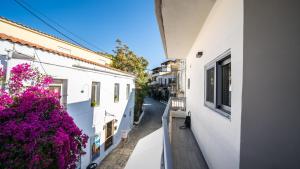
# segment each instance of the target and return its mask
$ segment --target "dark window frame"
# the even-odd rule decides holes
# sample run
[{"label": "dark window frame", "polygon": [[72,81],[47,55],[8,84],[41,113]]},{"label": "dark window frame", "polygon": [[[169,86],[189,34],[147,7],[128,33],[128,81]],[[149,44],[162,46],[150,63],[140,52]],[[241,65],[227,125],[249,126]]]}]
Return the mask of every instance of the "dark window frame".
[{"label": "dark window frame", "polygon": [[[224,92],[222,87],[223,83],[223,78],[222,69],[224,65],[226,65],[230,64],[229,81],[231,84],[231,76],[232,72],[231,67],[231,54],[230,50],[228,50],[222,54],[212,61],[205,66],[204,71],[204,105],[209,108],[218,113],[230,119],[231,117],[231,98],[230,84],[229,87],[228,92],[230,92],[228,95],[230,99],[227,101],[230,101],[229,104],[230,106],[226,105],[223,104],[222,99]],[[209,69],[210,71],[213,67],[214,71],[214,101],[212,102],[207,101],[207,73]]]},{"label": "dark window frame", "polygon": [[[231,114],[231,100],[229,104],[230,105],[227,105],[223,104],[223,95],[224,97],[223,88],[223,66],[230,64],[230,69],[231,67],[231,55],[229,54],[224,58],[216,63],[217,69],[217,86],[218,88],[216,89],[217,95],[216,102],[216,106],[217,108],[222,110],[229,114]],[[229,74],[231,75],[231,71]],[[229,78],[229,82],[231,81]],[[229,97],[231,95],[230,93]],[[229,90],[228,92],[230,92]]]},{"label": "dark window frame", "polygon": [[[215,93],[216,86],[216,68],[215,63],[211,63],[213,64],[207,64],[209,65],[205,66],[205,80],[204,78],[205,85],[204,83],[205,88],[204,91],[205,89],[204,94],[204,99],[205,105],[211,108],[215,107],[216,97],[216,91]],[[207,98],[207,72],[210,70],[213,69],[214,71],[214,79],[213,94],[213,102],[208,101]]]}]

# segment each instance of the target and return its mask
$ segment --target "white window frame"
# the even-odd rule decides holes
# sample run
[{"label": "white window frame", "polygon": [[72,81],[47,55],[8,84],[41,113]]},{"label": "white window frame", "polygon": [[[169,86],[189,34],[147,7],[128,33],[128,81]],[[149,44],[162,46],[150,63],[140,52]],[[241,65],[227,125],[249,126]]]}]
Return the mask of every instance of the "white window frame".
[{"label": "white window frame", "polygon": [[130,94],[131,90],[130,85],[131,84],[126,84],[126,98],[128,101]]},{"label": "white window frame", "polygon": [[67,80],[65,79],[54,79],[53,83],[48,86],[51,87],[60,87],[61,89],[59,95],[60,93],[61,98],[60,99],[60,103],[65,107],[63,108],[67,109],[67,95],[68,97],[67,92]]},{"label": "white window frame", "polygon": [[[118,103],[120,100],[120,84],[118,83],[114,83],[114,103]],[[116,86],[118,86],[118,93],[116,93]],[[117,95],[117,100],[116,98]]]},{"label": "white window frame", "polygon": [[95,86],[94,97],[95,95],[95,103],[96,103],[95,107],[96,107],[100,106],[100,102],[101,90],[101,83],[99,82],[94,81],[92,82],[91,93],[91,104],[93,101],[93,97],[92,99],[93,93],[92,95],[93,91],[93,87]]},{"label": "white window frame", "polygon": [[[224,105],[222,105],[220,100],[222,97],[222,90],[219,88],[222,87],[222,79],[221,81],[222,75],[220,71],[220,70],[222,67],[222,65],[226,64],[231,63],[231,53],[230,49],[229,49],[212,61],[206,65],[205,64],[204,73],[204,105],[209,108],[220,114],[229,119],[231,118],[231,107]],[[207,71],[211,69],[212,67],[214,70],[214,101],[212,102],[210,102],[206,100],[207,92]]]}]

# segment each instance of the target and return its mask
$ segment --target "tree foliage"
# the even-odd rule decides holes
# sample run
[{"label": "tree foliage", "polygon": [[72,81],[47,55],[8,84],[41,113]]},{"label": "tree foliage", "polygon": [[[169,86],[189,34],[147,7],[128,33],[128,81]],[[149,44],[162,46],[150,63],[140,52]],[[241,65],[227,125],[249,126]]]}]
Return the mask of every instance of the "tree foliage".
[{"label": "tree foliage", "polygon": [[[60,97],[58,93],[48,90],[48,86],[53,80],[51,77],[43,75],[33,68],[28,64],[20,64],[12,68],[7,90],[0,89],[0,169],[8,169],[12,168],[25,169],[29,168],[34,169],[42,168],[47,169],[75,169],[76,164],[83,149],[86,145],[88,137],[79,129],[60,103]],[[3,70],[0,70],[0,80],[4,75]],[[31,84],[29,87],[23,84]]]},{"label": "tree foliage", "polygon": [[136,88],[136,98],[135,103],[136,101],[135,110],[135,117],[137,118],[142,108],[143,100],[146,94],[147,94],[148,88],[147,83],[148,85],[148,75],[146,71],[148,65],[148,61],[143,57],[140,57],[135,54],[132,50],[130,50],[128,46],[124,44],[118,39],[117,41],[116,39],[116,47],[114,51],[114,54],[112,58],[112,62],[111,66],[118,69],[134,74],[136,77],[136,82],[135,80]]}]

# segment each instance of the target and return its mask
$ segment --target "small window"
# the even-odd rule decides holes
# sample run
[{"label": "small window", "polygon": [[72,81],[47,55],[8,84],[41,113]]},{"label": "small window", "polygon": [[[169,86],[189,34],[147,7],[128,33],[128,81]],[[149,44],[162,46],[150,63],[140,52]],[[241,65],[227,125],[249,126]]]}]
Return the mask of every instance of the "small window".
[{"label": "small window", "polygon": [[188,89],[190,89],[190,78],[188,78]]},{"label": "small window", "polygon": [[218,73],[220,81],[219,83],[218,81],[218,86],[217,95],[218,93],[217,107],[221,109],[226,110],[230,115],[231,99],[231,65],[230,58],[226,58],[225,60],[222,60],[217,63]]},{"label": "small window", "polygon": [[127,84],[126,89],[126,98],[128,101],[130,94],[130,84]]},{"label": "small window", "polygon": [[214,87],[215,81],[214,74],[215,70],[214,72],[214,67],[211,67],[213,68],[208,68],[210,69],[206,70],[206,101],[212,103],[214,102]]},{"label": "small window", "polygon": [[119,102],[119,83],[115,83],[114,88],[114,102]]},{"label": "small window", "polygon": [[66,109],[67,107],[67,80],[63,79],[54,79],[53,83],[51,85],[50,83],[49,90],[55,91],[54,92],[59,94],[60,96],[60,102]]},{"label": "small window", "polygon": [[231,56],[230,51],[226,52],[211,63],[205,67],[205,105],[213,109],[223,115],[227,117],[230,117],[231,113],[231,90],[232,92],[231,85]]},{"label": "small window", "polygon": [[92,107],[99,106],[100,104],[100,82],[92,82],[92,86],[91,97],[91,105]]}]

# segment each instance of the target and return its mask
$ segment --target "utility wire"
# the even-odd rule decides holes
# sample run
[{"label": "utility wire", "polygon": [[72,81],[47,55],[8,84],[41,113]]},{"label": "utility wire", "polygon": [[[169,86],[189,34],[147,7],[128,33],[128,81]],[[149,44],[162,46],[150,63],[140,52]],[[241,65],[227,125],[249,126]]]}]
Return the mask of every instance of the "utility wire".
[{"label": "utility wire", "polygon": [[53,26],[45,20],[44,19],[37,15],[31,10],[23,4],[17,0],[14,0],[16,3],[32,15],[38,19],[49,27],[51,28],[60,34],[64,37],[76,44],[85,48],[86,48],[85,46],[78,42],[74,40],[59,30]]},{"label": "utility wire", "polygon": [[48,75],[48,74],[45,69],[42,63],[41,62],[41,61],[35,49],[34,48],[35,55],[39,61],[40,64],[45,74]]},{"label": "utility wire", "polygon": [[26,5],[29,8],[31,8],[31,10],[36,12],[40,15],[47,19],[51,22],[58,26],[59,27],[63,30],[67,32],[72,35],[78,39],[95,48],[102,52],[107,53],[109,53],[100,48],[96,45],[86,40],[80,36],[74,33],[68,29],[57,22],[46,15],[44,14],[40,11],[32,7],[31,5],[24,1],[21,2]]}]

